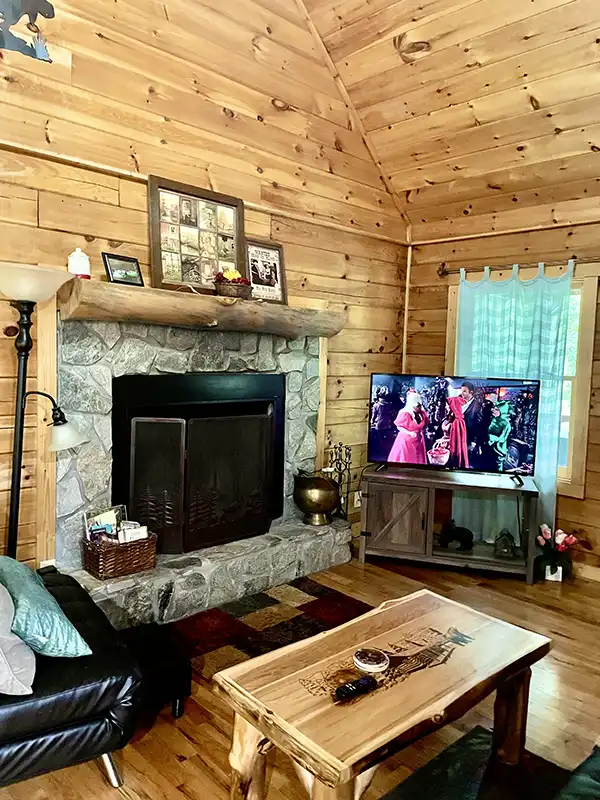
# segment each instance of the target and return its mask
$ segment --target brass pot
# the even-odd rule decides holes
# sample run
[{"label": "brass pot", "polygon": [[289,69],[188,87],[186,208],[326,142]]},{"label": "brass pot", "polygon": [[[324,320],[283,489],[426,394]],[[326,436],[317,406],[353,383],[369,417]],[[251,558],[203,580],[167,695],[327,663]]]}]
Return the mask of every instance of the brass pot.
[{"label": "brass pot", "polygon": [[293,498],[296,505],[304,513],[304,522],[309,525],[320,526],[332,523],[332,513],[339,507],[339,487],[336,481],[319,473],[306,473],[302,472],[294,477],[294,491]]}]

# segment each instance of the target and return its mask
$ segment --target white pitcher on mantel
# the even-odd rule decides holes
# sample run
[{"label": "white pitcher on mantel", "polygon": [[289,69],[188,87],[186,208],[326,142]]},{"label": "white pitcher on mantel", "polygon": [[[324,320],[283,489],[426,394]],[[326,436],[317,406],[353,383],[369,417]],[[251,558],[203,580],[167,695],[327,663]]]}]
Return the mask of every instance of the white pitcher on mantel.
[{"label": "white pitcher on mantel", "polygon": [[79,247],[77,247],[68,257],[68,271],[76,277],[84,279],[91,279],[91,266],[89,256]]}]

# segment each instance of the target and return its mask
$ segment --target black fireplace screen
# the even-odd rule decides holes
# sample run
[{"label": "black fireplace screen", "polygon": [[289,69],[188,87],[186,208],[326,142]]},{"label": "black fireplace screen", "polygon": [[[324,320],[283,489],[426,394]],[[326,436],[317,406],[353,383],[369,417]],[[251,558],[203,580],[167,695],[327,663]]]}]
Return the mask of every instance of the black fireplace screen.
[{"label": "black fireplace screen", "polygon": [[284,378],[277,375],[193,375],[182,376],[126,376],[113,380],[113,503],[127,503],[130,516],[157,533],[161,552],[184,552],[264,533],[282,511],[283,491]]}]

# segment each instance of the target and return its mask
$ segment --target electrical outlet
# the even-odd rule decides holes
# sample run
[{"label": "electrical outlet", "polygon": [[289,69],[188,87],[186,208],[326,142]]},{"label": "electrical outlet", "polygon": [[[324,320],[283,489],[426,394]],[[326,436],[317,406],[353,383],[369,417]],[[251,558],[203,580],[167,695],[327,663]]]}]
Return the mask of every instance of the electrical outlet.
[{"label": "electrical outlet", "polygon": [[354,492],[354,508],[360,508],[362,505],[362,492],[359,490]]}]

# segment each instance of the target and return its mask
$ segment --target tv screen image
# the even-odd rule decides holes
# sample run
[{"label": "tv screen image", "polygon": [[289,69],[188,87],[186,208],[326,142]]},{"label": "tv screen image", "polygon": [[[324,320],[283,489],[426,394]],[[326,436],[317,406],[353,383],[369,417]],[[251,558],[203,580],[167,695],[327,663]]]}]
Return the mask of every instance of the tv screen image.
[{"label": "tv screen image", "polygon": [[368,451],[368,461],[440,469],[474,470],[482,472],[532,475],[534,471],[540,384],[537,380],[519,380],[407,375],[373,374],[371,380]]}]

